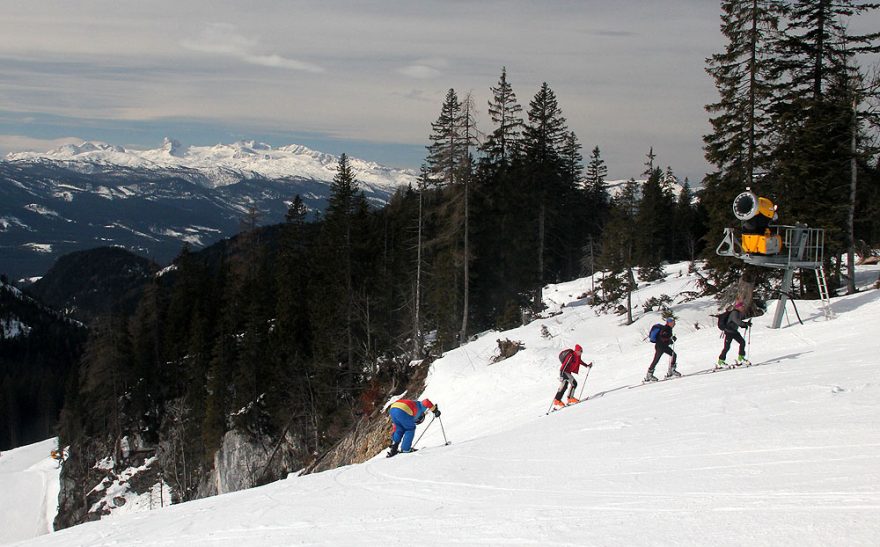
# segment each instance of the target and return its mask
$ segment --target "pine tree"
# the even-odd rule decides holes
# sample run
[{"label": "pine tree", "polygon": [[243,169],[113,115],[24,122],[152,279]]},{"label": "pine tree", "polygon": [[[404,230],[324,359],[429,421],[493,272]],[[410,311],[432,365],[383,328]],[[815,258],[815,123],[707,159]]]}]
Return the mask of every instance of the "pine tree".
[{"label": "pine tree", "polygon": [[301,197],[298,193],[292,201],[285,215],[285,221],[301,227],[305,220],[308,210]]},{"label": "pine tree", "polygon": [[560,150],[561,170],[565,184],[571,188],[580,187],[583,183],[583,157],[580,151],[581,146],[574,132],[568,132],[564,135]]},{"label": "pine tree", "polygon": [[529,197],[536,208],[537,240],[537,253],[535,266],[538,277],[538,286],[533,289],[533,306],[539,310],[541,302],[541,291],[548,273],[546,261],[548,246],[547,236],[548,218],[553,220],[557,211],[553,200],[558,196],[563,185],[560,149],[567,134],[566,122],[559,107],[555,94],[545,82],[530,103],[528,115],[529,121],[524,133],[524,156],[526,168],[525,175],[530,193]]},{"label": "pine tree", "polygon": [[463,344],[467,340],[468,322],[470,311],[470,268],[472,257],[470,234],[470,196],[474,173],[471,149],[478,145],[478,135],[476,127],[475,108],[472,97],[469,92],[462,104],[462,113],[460,122],[462,150],[463,157],[460,163],[463,199],[462,204],[463,229],[462,274],[462,319],[459,339]]},{"label": "pine tree", "polygon": [[485,161],[494,166],[501,167],[509,167],[521,147],[523,124],[521,115],[522,107],[518,104],[515,93],[507,79],[506,67],[503,67],[497,86],[490,88],[493,97],[488,104],[488,112],[495,129],[488,134],[482,150]]},{"label": "pine tree", "polygon": [[323,256],[318,257],[321,279],[320,284],[325,292],[313,291],[312,296],[315,300],[311,307],[320,320],[314,332],[322,338],[322,344],[329,352],[324,357],[332,359],[342,358],[347,371],[352,372],[355,364],[354,315],[353,305],[354,299],[353,256],[354,218],[364,199],[346,154],[341,154],[337,166],[337,172],[331,184],[331,191],[319,245]]},{"label": "pine tree", "polygon": [[778,77],[778,58],[774,56],[779,38],[777,30],[786,7],[778,0],[727,0],[722,3],[722,33],[728,41],[724,52],[711,56],[707,61],[707,71],[713,78],[720,95],[719,101],[705,107],[713,116],[710,120],[714,131],[705,137],[707,159],[724,174],[742,187],[750,184],[759,170],[767,168],[769,139],[772,130],[768,113]]},{"label": "pine tree", "polygon": [[107,432],[117,439],[121,437],[123,429],[124,398],[134,378],[130,371],[131,349],[127,331],[124,324],[118,316],[105,316],[97,319],[90,328],[90,333],[79,372],[80,389],[88,402],[88,424],[90,432]]},{"label": "pine tree", "polygon": [[697,237],[701,230],[696,209],[694,205],[694,195],[686,178],[675,205],[675,211],[673,215],[673,250],[671,258],[675,260],[687,259],[692,262],[696,259],[698,249]]},{"label": "pine tree", "polygon": [[598,146],[595,146],[591,153],[589,162],[586,168],[585,178],[586,206],[584,222],[587,228],[587,243],[581,250],[581,264],[585,267],[584,271],[592,275],[595,270],[597,249],[596,244],[601,238],[602,232],[607,221],[610,204],[610,199],[606,184],[608,171]]},{"label": "pine tree", "polygon": [[475,301],[473,308],[479,321],[486,326],[502,326],[507,328],[519,325],[521,321],[519,310],[531,302],[523,296],[536,285],[536,274],[532,258],[536,251],[534,221],[524,211],[529,191],[522,159],[524,125],[521,115],[522,109],[503,69],[497,86],[491,88],[493,97],[489,104],[489,115],[492,126],[482,147],[482,156],[474,178],[473,211],[472,233],[480,252],[474,263],[474,289],[471,293]]},{"label": "pine tree", "polygon": [[643,186],[635,218],[635,224],[638,228],[635,240],[635,261],[639,266],[639,274],[642,279],[648,281],[656,280],[662,276],[662,262],[669,254],[669,224],[673,211],[673,201],[667,185],[663,182],[663,172],[656,166]]},{"label": "pine tree", "polygon": [[[466,341],[470,311],[470,268],[472,257],[470,234],[470,204],[473,173],[473,158],[471,152],[478,144],[474,103],[469,93],[463,101],[459,101],[453,89],[449,89],[438,120],[431,125],[433,129],[427,162],[434,182],[442,187],[443,202],[438,212],[438,228],[430,245],[437,248],[435,258],[444,261],[450,260],[460,271],[450,270],[445,262],[442,268],[434,270],[435,282],[445,288],[436,287],[438,296],[445,291],[454,291],[458,293],[453,300],[446,297],[447,301],[457,302],[461,307],[450,307],[449,314],[455,309],[461,312],[457,337],[460,344]],[[438,278],[441,271],[446,274]]]},{"label": "pine tree", "polygon": [[432,125],[431,144],[427,146],[428,152],[427,162],[431,172],[434,183],[440,185],[450,185],[456,183],[461,172],[461,165],[464,158],[462,151],[464,144],[461,139],[461,120],[462,104],[459,100],[454,89],[449,89],[437,120]]},{"label": "pine tree", "polygon": [[[606,306],[618,305],[618,312],[627,314],[628,324],[632,323],[632,309],[631,294],[636,285],[633,269],[636,265],[635,260],[636,235],[634,229],[638,206],[638,184],[633,178],[625,183],[621,192],[613,198],[608,222],[602,235],[601,250],[599,260],[600,267],[608,272],[601,282],[602,298]],[[619,304],[622,298],[626,298],[626,307]]]},{"label": "pine tree", "polygon": [[580,274],[580,253],[583,243],[588,240],[591,226],[590,217],[594,212],[590,197],[584,185],[583,157],[580,151],[581,146],[574,132],[566,132],[560,150],[560,171],[562,185],[558,196],[559,208],[558,218],[553,236],[559,246],[557,253],[559,257],[556,275],[564,279],[570,279]]},{"label": "pine tree", "polygon": [[[791,222],[802,222],[814,227],[825,229],[826,257],[839,256],[850,245],[845,230],[851,200],[852,160],[854,156],[853,137],[858,141],[858,130],[853,113],[854,98],[851,77],[856,55],[860,52],[877,52],[880,33],[857,35],[848,31],[848,19],[877,8],[877,4],[869,4],[852,0],[799,0],[793,4],[784,44],[786,59],[784,66],[788,84],[779,102],[777,122],[781,128],[780,144],[777,149],[774,176],[780,209]],[[839,260],[835,271],[840,272]]]},{"label": "pine tree", "polygon": [[[707,61],[707,71],[713,78],[719,94],[719,101],[705,106],[711,117],[712,132],[704,137],[706,158],[717,169],[704,179],[705,190],[700,197],[710,216],[710,223],[707,235],[707,249],[713,250],[721,240],[723,228],[733,223],[730,206],[735,196],[747,187],[758,183],[754,176],[770,169],[771,146],[775,129],[770,113],[779,76],[778,28],[785,11],[785,4],[777,0],[725,0],[722,4],[721,31],[727,41],[724,51],[713,55]],[[734,264],[721,260],[713,252],[706,257],[721,276]]]},{"label": "pine tree", "polygon": [[592,203],[596,206],[603,206],[607,205],[609,199],[606,185],[608,170],[604,161],[601,157],[601,153],[599,147],[595,146],[591,153],[589,162],[586,169],[585,182],[588,194]]}]

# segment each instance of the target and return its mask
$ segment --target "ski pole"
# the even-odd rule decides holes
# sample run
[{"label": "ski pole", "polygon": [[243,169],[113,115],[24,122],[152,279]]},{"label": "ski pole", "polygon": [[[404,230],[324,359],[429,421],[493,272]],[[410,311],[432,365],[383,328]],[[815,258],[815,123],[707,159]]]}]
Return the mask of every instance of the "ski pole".
[{"label": "ski pole", "polygon": [[[549,414],[549,413],[553,408],[554,403],[552,401],[550,405],[545,413],[545,414]],[[564,389],[565,384],[565,380],[562,380],[560,383],[560,389]]]},{"label": "ski pole", "polygon": [[442,418],[438,417],[439,422],[440,424],[444,439],[444,445],[448,445],[450,444],[445,434],[445,429],[442,422]]},{"label": "ski pole", "polygon": [[587,372],[583,380],[583,382],[578,399],[579,400],[581,399],[583,392],[585,388],[586,382],[592,369],[593,363],[591,362],[589,367],[587,368]]},{"label": "ski pole", "polygon": [[748,330],[748,337],[747,352],[750,357],[751,355],[750,347],[751,343],[751,322],[750,322]]},{"label": "ski pole", "polygon": [[428,425],[425,428],[416,440],[412,445],[412,447],[415,447],[433,422],[434,421],[434,417],[432,415],[432,418]]}]

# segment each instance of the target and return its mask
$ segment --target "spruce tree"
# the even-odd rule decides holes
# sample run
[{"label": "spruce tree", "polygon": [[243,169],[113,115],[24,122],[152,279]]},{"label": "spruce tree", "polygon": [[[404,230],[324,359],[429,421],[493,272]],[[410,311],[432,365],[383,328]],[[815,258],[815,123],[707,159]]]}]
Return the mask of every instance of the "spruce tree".
[{"label": "spruce tree", "polygon": [[431,144],[427,146],[428,151],[427,162],[431,172],[433,182],[438,185],[450,185],[456,183],[461,172],[461,165],[464,158],[462,150],[465,145],[462,141],[461,130],[461,122],[462,104],[459,100],[454,89],[450,88],[448,91],[437,120],[432,123]]},{"label": "spruce tree", "polygon": [[603,207],[607,205],[609,198],[606,183],[608,172],[605,162],[601,157],[599,146],[595,146],[591,153],[586,169],[585,178],[585,184],[587,192],[594,207]]},{"label": "spruce tree", "polygon": [[718,274],[723,275],[734,263],[720,259],[712,252],[721,240],[723,229],[734,222],[730,209],[734,197],[748,186],[758,185],[757,192],[765,192],[754,176],[769,170],[774,128],[770,114],[779,74],[778,44],[780,19],[785,14],[785,4],[777,0],[724,0],[721,5],[721,31],[727,42],[723,52],[712,55],[707,61],[707,71],[714,79],[720,97],[717,102],[707,105],[712,132],[704,136],[706,160],[716,168],[704,180],[705,190],[700,197],[710,216],[710,227],[706,235],[707,258]]},{"label": "spruce tree", "polygon": [[[880,33],[859,35],[849,32],[848,20],[879,6],[853,0],[798,0],[793,4],[783,46],[786,56],[784,67],[788,84],[779,101],[777,122],[781,128],[782,134],[777,152],[774,174],[780,209],[790,223],[801,222],[825,230],[826,257],[839,256],[851,245],[845,229],[852,199],[851,182],[855,174],[853,158],[858,154],[852,140],[859,140],[858,117],[853,115],[856,102],[851,79],[856,55],[863,52],[877,52]],[[838,260],[836,271],[841,271]],[[837,285],[833,277],[832,287]]]},{"label": "spruce tree", "polygon": [[523,296],[535,286],[536,273],[533,264],[535,234],[534,221],[526,211],[523,199],[528,195],[528,185],[525,180],[525,162],[521,160],[523,131],[522,109],[507,78],[506,70],[502,70],[502,74],[496,87],[491,88],[492,96],[488,111],[492,126],[481,148],[482,153],[474,179],[473,208],[478,214],[473,215],[472,232],[480,251],[474,263],[473,284],[474,308],[482,325],[509,328],[521,324],[520,310],[531,302]]},{"label": "spruce tree", "polygon": [[673,212],[673,203],[671,194],[663,181],[663,173],[659,167],[655,167],[653,171],[643,185],[635,217],[635,224],[638,228],[635,240],[635,261],[639,267],[639,276],[645,281],[653,281],[662,277],[662,263],[669,253],[670,226]]},{"label": "spruce tree", "polygon": [[503,67],[498,83],[495,87],[491,87],[492,98],[488,103],[488,111],[489,117],[494,126],[494,130],[489,133],[481,149],[486,162],[497,167],[505,167],[510,165],[520,149],[524,124],[521,116],[522,108],[517,101],[515,93],[507,79],[506,67]]},{"label": "spruce tree", "polygon": [[363,198],[347,155],[342,154],[338,161],[336,174],[331,184],[331,192],[319,242],[319,254],[315,256],[316,276],[312,281],[314,285],[310,290],[312,301],[310,307],[316,320],[314,332],[319,339],[319,355],[329,363],[337,361],[344,363],[346,374],[351,374],[355,364],[354,316],[353,241],[355,234],[355,216]]},{"label": "spruce tree", "polygon": [[[633,269],[636,265],[635,256],[637,241],[636,234],[634,229],[638,207],[638,184],[634,179],[630,179],[625,184],[622,190],[612,201],[608,222],[602,235],[601,250],[599,260],[600,267],[607,272],[601,281],[602,299],[606,307],[616,306],[617,313],[626,313],[628,324],[632,323],[632,311],[631,292],[637,288]],[[626,297],[626,305],[619,304]]]},{"label": "spruce tree", "polygon": [[567,134],[566,120],[563,116],[554,92],[545,81],[530,103],[528,115],[529,122],[524,133],[524,157],[525,165],[524,174],[528,186],[529,196],[524,196],[534,204],[537,230],[536,238],[537,244],[535,266],[537,277],[537,285],[533,290],[533,306],[539,310],[541,302],[541,290],[547,277],[548,237],[548,219],[552,223],[558,216],[557,199],[564,188],[560,150]]}]

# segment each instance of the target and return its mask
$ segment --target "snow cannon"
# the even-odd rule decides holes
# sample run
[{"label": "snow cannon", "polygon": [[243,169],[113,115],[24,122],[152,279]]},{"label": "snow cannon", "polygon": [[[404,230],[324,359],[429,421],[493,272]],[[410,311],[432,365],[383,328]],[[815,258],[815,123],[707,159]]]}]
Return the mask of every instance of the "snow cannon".
[{"label": "snow cannon", "polygon": [[782,250],[782,238],[778,235],[772,234],[769,227],[771,221],[778,220],[777,207],[769,198],[759,197],[748,188],[736,197],[733,203],[733,211],[736,218],[742,221],[742,228],[741,243],[743,252],[750,254],[776,255]]}]

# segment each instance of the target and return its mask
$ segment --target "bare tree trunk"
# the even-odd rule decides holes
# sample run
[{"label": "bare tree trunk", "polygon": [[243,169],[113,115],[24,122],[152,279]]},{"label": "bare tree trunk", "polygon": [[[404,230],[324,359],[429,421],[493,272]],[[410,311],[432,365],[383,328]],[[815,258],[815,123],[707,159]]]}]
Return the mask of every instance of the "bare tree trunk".
[{"label": "bare tree trunk", "polygon": [[346,265],[345,263],[348,304],[348,310],[346,314],[347,364],[347,370],[353,371],[354,367],[353,330],[353,324],[352,314],[354,295],[352,280],[351,247],[351,217],[349,216],[347,223],[345,240],[346,250]]},{"label": "bare tree trunk", "polygon": [[461,344],[465,343],[467,339],[467,333],[469,309],[469,265],[470,261],[469,238],[469,211],[468,206],[470,173],[466,173],[464,179],[464,248],[463,271],[463,300],[462,323],[460,334],[460,340]]},{"label": "bare tree trunk", "polygon": [[628,325],[633,323],[632,306],[632,292],[635,285],[635,281],[632,269],[632,267],[628,267],[627,272],[627,285],[628,283],[627,292],[627,323]]},{"label": "bare tree trunk", "polygon": [[464,255],[463,260],[463,299],[462,322],[460,334],[460,343],[465,343],[467,339],[467,333],[469,310],[469,269],[471,257],[470,255],[469,228],[469,188],[472,172],[470,149],[472,145],[476,143],[477,135],[474,119],[475,106],[472,95],[468,93],[463,102],[464,111],[463,116],[463,132],[464,142],[462,162],[463,169],[462,177],[464,196],[463,205],[464,209],[463,246]]},{"label": "bare tree trunk", "polygon": [[847,217],[847,237],[848,241],[847,250],[847,270],[848,274],[847,287],[847,294],[853,294],[856,292],[855,279],[855,257],[854,214],[856,201],[857,183],[857,143],[858,121],[857,100],[854,96],[853,101],[852,115],[851,154],[850,165],[851,169],[850,200]]},{"label": "bare tree trunk", "polygon": [[423,196],[424,184],[420,182],[419,195],[419,207],[418,230],[417,253],[417,266],[414,296],[413,341],[413,351],[412,360],[418,359],[421,355],[420,309],[421,276],[422,254],[422,236],[423,214]]},{"label": "bare tree trunk", "polygon": [[756,273],[752,267],[746,266],[739,280],[735,300],[743,302],[744,308],[749,316],[754,316],[754,310],[752,305],[753,295],[756,279],[757,278]]},{"label": "bare tree trunk", "polygon": [[535,293],[534,300],[534,307],[536,312],[540,310],[542,298],[542,290],[544,282],[543,274],[544,270],[544,251],[545,229],[545,206],[543,196],[539,207],[538,226],[538,286]]}]

